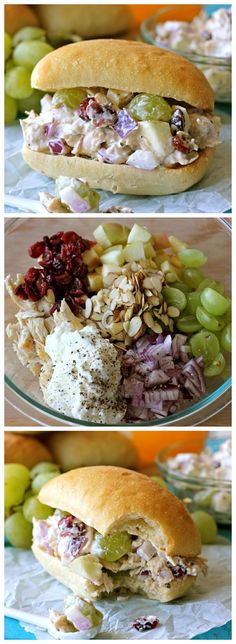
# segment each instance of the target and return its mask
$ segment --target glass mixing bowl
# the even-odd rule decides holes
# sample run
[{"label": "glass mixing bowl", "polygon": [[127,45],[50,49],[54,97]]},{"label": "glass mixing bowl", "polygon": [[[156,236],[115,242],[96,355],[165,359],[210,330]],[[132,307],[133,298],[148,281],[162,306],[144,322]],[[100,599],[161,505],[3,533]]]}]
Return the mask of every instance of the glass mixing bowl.
[{"label": "glass mixing bowl", "polygon": [[[155,34],[156,25],[168,21],[183,20],[183,6],[176,5],[167,7],[160,10],[148,18],[141,24],[140,31],[141,37],[145,42],[165,49],[173,53],[178,54],[186,58],[198,67],[206,77],[210,84],[214,92],[216,101],[231,103],[231,59],[223,57],[219,57],[192,53],[169,47],[161,42]],[[203,8],[209,16],[217,8],[227,7],[228,9],[231,5],[203,5]],[[186,21],[191,19],[186,12]]]},{"label": "glass mixing bowl", "polygon": [[[190,247],[196,247],[202,250],[208,258],[208,262],[205,268],[205,274],[223,282],[227,293],[231,293],[231,225],[222,218],[181,217],[175,218],[146,218],[140,217],[139,223],[148,227],[151,232],[163,231],[168,235],[174,235],[187,242]],[[86,216],[78,218],[51,217],[47,218],[19,218],[6,220],[6,229],[5,236],[6,250],[5,254],[6,272],[13,277],[19,272],[24,273],[33,262],[27,254],[28,247],[46,234],[51,235],[61,230],[74,230],[84,237],[92,238],[92,233],[99,224],[110,220],[101,216],[91,218]],[[63,415],[47,406],[44,402],[37,378],[24,366],[19,361],[8,338],[5,347],[5,369],[6,399],[13,407],[29,418],[35,423],[45,426],[83,425],[89,426],[93,423],[88,423]],[[173,415],[163,419],[149,422],[132,424],[132,426],[158,426],[162,425],[190,426],[205,422],[227,406],[231,400],[231,376],[208,378],[206,394],[201,400]],[[6,323],[13,322],[16,308],[8,294],[6,294],[5,317]],[[112,218],[112,221],[125,224],[131,227],[137,218],[120,218]],[[230,353],[229,358],[230,369]]]},{"label": "glass mixing bowl", "polygon": [[[231,501],[232,485],[231,480],[226,480],[195,476],[187,476],[170,468],[168,459],[172,458],[181,453],[199,453],[203,450],[198,441],[186,440],[186,441],[173,444],[163,449],[156,457],[156,463],[161,475],[167,484],[169,489],[179,498],[185,502],[189,511],[202,510],[212,515],[219,524],[231,524]],[[223,503],[221,511],[214,509],[214,499],[215,495],[221,493],[224,497]],[[214,452],[218,451],[223,439],[214,440]],[[206,447],[211,447],[211,441],[208,442]]]}]

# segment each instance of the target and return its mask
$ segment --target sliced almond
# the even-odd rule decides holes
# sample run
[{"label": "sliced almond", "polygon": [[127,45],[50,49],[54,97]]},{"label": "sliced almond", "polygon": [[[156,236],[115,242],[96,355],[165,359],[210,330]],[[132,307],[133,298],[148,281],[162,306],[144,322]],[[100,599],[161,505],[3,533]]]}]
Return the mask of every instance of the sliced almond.
[{"label": "sliced almond", "polygon": [[125,312],[124,319],[126,321],[130,321],[133,315],[134,306],[129,307]]},{"label": "sliced almond", "polygon": [[116,341],[115,343],[114,341],[114,345],[118,350],[125,351],[126,351],[126,348],[124,342]]},{"label": "sliced almond", "polygon": [[111,310],[107,310],[103,315],[101,320],[103,325],[105,329],[109,329],[113,323],[113,314]]},{"label": "sliced almond", "polygon": [[130,324],[130,321],[126,321],[124,322],[123,323],[123,328],[126,334],[127,333],[128,333],[129,328]]},{"label": "sliced almond", "polygon": [[169,317],[174,318],[178,317],[180,313],[179,309],[178,308],[173,306],[169,306],[167,309],[167,313]]},{"label": "sliced almond", "polygon": [[135,295],[135,299],[137,304],[140,305],[142,300],[142,294],[140,290],[138,290]]},{"label": "sliced almond", "polygon": [[149,290],[150,289],[145,289],[144,293],[146,298],[149,297],[151,297],[153,295],[153,291]]},{"label": "sliced almond", "polygon": [[88,298],[85,303],[85,307],[84,314],[86,319],[88,319],[89,318],[91,314],[93,309],[93,305],[91,299]]},{"label": "sliced almond", "polygon": [[145,324],[155,332],[157,333],[161,333],[162,332],[162,328],[160,324],[154,320],[154,319],[150,313],[149,312],[145,312],[143,316],[143,317]]},{"label": "sliced almond", "polygon": [[122,332],[121,340],[123,340],[123,322],[114,323],[110,326],[109,330],[112,336],[116,336]]},{"label": "sliced almond", "polygon": [[143,287],[146,289],[152,289],[153,285],[152,283],[152,279],[150,277],[146,277],[143,281]]},{"label": "sliced almond", "polygon": [[95,321],[101,321],[102,317],[103,314],[101,313],[94,313],[93,311],[92,315],[92,319]]},{"label": "sliced almond", "polygon": [[149,305],[150,304],[152,306],[158,306],[159,304],[159,298],[160,297],[156,296],[153,295],[148,298]]},{"label": "sliced almond", "polygon": [[136,336],[139,331],[140,330],[142,325],[142,321],[140,317],[136,316],[132,318],[129,325],[128,334],[131,338],[132,337]]},{"label": "sliced almond", "polygon": [[162,284],[161,280],[159,276],[154,274],[151,278],[152,287],[150,288],[154,287],[158,293],[161,292],[162,288]]},{"label": "sliced almond", "polygon": [[169,322],[169,320],[168,315],[164,314],[162,314],[161,317],[161,321],[162,321],[164,325],[168,326]]}]

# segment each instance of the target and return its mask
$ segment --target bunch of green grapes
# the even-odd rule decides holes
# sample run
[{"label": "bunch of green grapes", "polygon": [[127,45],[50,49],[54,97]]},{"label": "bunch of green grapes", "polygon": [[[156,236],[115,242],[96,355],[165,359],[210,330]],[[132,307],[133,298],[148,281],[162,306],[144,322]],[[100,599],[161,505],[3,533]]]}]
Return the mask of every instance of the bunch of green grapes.
[{"label": "bunch of green grapes", "polygon": [[31,471],[23,465],[13,463],[4,465],[4,484],[5,492],[4,496],[5,520],[5,536],[12,546],[24,548],[30,548],[32,541],[32,524],[33,518],[40,519],[45,519],[54,511],[49,507],[39,502],[37,496],[42,486],[49,480],[60,474],[59,468],[56,464],[43,462],[36,465]]},{"label": "bunch of green grapes", "polygon": [[190,336],[189,341],[192,353],[194,357],[202,356],[204,360],[204,375],[208,377],[218,375],[224,371],[226,363],[224,352],[231,352],[231,300],[224,293],[224,285],[204,275],[201,269],[208,259],[200,250],[187,248],[183,248],[177,253],[182,265],[179,281],[165,287],[162,292],[168,305],[178,308],[180,314],[175,323],[176,330]]},{"label": "bunch of green grapes", "polygon": [[33,69],[37,62],[47,54],[53,51],[53,47],[46,41],[46,36],[45,31],[37,27],[26,27],[19,31],[12,37],[7,33],[4,34],[5,77],[5,124],[9,124],[15,120],[18,112],[23,114],[33,108],[36,112],[40,107],[40,100],[43,95],[43,93],[31,87],[31,74]]}]

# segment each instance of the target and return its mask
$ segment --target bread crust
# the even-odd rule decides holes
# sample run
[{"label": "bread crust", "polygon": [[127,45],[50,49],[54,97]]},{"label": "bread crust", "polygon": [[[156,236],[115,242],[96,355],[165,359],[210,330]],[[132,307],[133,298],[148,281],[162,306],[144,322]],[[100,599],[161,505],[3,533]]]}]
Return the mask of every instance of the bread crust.
[{"label": "bread crust", "polygon": [[[32,549],[35,557],[49,574],[74,592],[78,596],[88,601],[92,601],[97,598],[101,598],[101,592],[98,586],[94,584],[77,573],[73,568],[73,564],[68,566],[63,566],[59,559],[50,555],[33,544]],[[172,581],[170,590],[164,587],[161,588],[157,586],[149,592],[145,592],[145,582],[139,584],[137,590],[130,577],[130,592],[138,592],[151,599],[155,599],[163,603],[171,601],[186,594],[194,583],[195,578],[190,576],[176,580]],[[121,586],[117,579],[117,587]]]},{"label": "bread crust", "polygon": [[51,5],[44,4],[35,6],[35,10],[43,27],[48,31],[52,33],[78,34],[83,38],[96,38],[104,36],[110,36],[127,31],[132,27],[133,19],[132,14],[128,6],[124,5],[69,5]]},{"label": "bread crust", "polygon": [[52,457],[48,448],[35,438],[28,435],[27,436],[8,431],[4,433],[4,447],[5,463],[19,463],[24,465],[30,469],[40,462],[52,462]]},{"label": "bread crust", "polygon": [[39,172],[53,178],[56,178],[61,175],[69,177],[79,178],[88,182],[91,188],[109,191],[115,194],[119,193],[123,194],[144,195],[148,196],[175,194],[186,190],[201,180],[210,167],[213,157],[215,151],[211,148],[207,148],[199,153],[198,159],[189,165],[172,168],[166,168],[162,166],[153,170],[145,170],[134,168],[125,164],[108,164],[95,160],[82,158],[78,156],[74,157],[47,154],[31,150],[28,146],[24,145],[22,153],[24,159],[30,167]]},{"label": "bread crust", "polygon": [[138,534],[144,539],[149,540],[159,549],[171,556],[195,556],[201,551],[200,533],[191,518],[181,501],[166,489],[160,486],[147,476],[127,469],[111,466],[94,466],[74,469],[47,482],[42,488],[39,494],[39,500],[49,506],[68,512],[82,520],[87,525],[93,527],[103,535],[118,531],[126,530],[131,533]]},{"label": "bread crust", "polygon": [[84,466],[101,465],[114,465],[133,468],[137,465],[138,459],[137,451],[131,440],[125,435],[117,431],[105,432],[107,431],[68,431],[66,432],[53,432],[45,439],[48,445],[55,461],[63,472],[76,468]]},{"label": "bread crust", "polygon": [[160,48],[134,41],[108,39],[108,40],[101,39],[92,41],[85,41],[65,46],[55,50],[44,57],[34,68],[31,81],[33,87],[45,91],[55,91],[62,88],[85,87],[96,87],[113,88],[130,92],[147,93],[181,101],[200,109],[213,111],[214,105],[214,94],[207,80],[200,70],[186,59]]}]

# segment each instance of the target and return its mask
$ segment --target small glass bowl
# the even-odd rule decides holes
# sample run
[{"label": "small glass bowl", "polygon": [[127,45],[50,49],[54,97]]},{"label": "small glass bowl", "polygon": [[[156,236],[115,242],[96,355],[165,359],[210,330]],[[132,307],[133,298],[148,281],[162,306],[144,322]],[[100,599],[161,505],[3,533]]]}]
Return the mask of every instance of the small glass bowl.
[{"label": "small glass bowl", "polygon": [[[202,510],[212,515],[218,524],[231,524],[231,498],[232,484],[230,480],[226,480],[202,477],[193,477],[185,475],[170,469],[168,463],[168,459],[172,458],[180,453],[200,453],[203,449],[198,439],[194,440],[188,440],[173,444],[160,451],[156,458],[156,463],[161,475],[167,484],[170,491],[183,501],[185,502],[189,511],[193,512],[197,510]],[[224,511],[215,509],[212,503],[214,495],[219,492],[225,495],[225,505],[228,507]],[[214,449],[218,450],[223,439],[214,440]]]},{"label": "small glass bowl", "polygon": [[[169,47],[165,45],[155,37],[155,28],[158,23],[162,23],[166,21],[179,20],[180,6],[170,6],[170,7],[162,9],[149,17],[141,24],[140,31],[141,37],[145,42],[165,49],[173,53],[183,56],[197,66],[203,72],[211,86],[214,92],[216,101],[227,103],[231,103],[231,59],[223,57],[218,57],[192,53]],[[210,15],[216,7],[211,5],[202,6],[203,9]],[[188,21],[188,16],[185,20]]]}]

